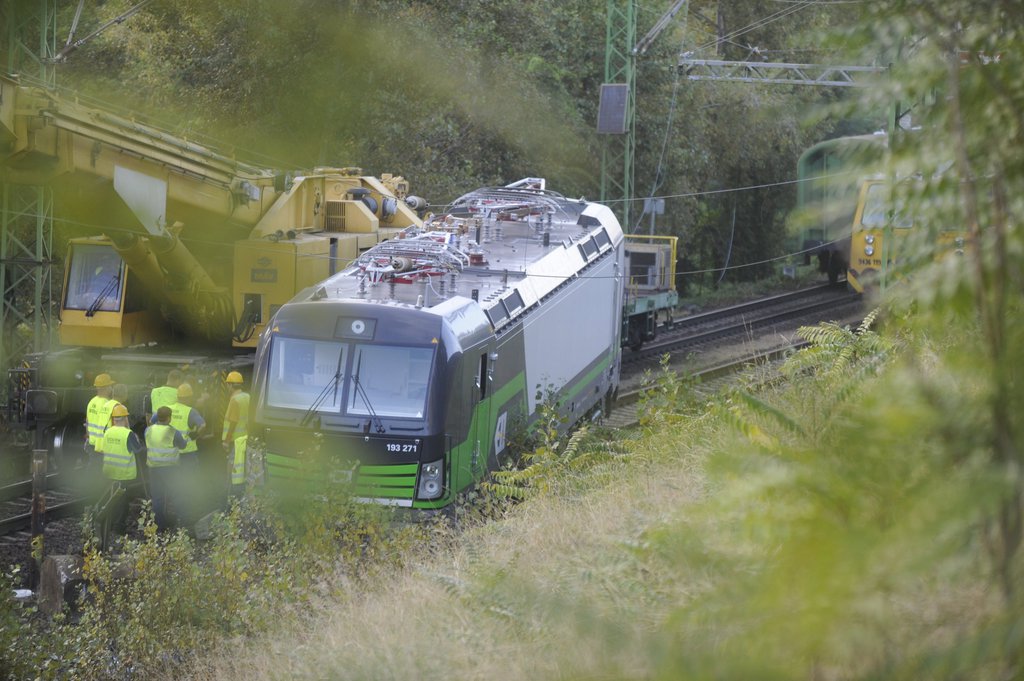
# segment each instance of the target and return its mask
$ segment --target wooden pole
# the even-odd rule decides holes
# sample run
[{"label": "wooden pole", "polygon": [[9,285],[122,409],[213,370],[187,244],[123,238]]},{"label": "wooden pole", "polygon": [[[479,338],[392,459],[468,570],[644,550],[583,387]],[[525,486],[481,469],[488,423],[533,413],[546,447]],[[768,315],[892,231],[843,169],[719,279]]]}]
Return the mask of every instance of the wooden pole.
[{"label": "wooden pole", "polygon": [[46,507],[45,497],[46,487],[47,455],[47,449],[33,449],[32,470],[31,539],[31,549],[30,582],[33,589],[38,586],[44,555],[44,519]]}]

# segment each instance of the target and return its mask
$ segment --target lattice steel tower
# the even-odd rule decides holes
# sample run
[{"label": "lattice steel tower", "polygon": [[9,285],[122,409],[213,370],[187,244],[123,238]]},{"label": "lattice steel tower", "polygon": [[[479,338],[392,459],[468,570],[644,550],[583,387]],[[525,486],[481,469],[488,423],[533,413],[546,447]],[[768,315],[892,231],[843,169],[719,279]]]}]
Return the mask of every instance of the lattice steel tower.
[{"label": "lattice steel tower", "polygon": [[[49,347],[53,328],[51,310],[51,271],[53,228],[53,201],[49,187],[16,185],[6,182],[0,173],[0,286],[3,300],[0,309],[0,369],[3,373],[28,352],[44,350]],[[17,75],[25,82],[53,87],[55,79],[54,57],[56,53],[56,0],[0,0],[0,39],[5,41],[2,54],[4,71]],[[0,120],[0,150],[14,135]]]},{"label": "lattice steel tower", "polygon": [[[600,200],[608,204],[618,216],[624,230],[629,231],[631,200],[633,196],[633,171],[635,144],[635,59],[632,51],[636,41],[636,0],[608,0],[606,18],[606,46],[604,84],[602,88],[602,102],[598,128],[599,132],[605,133],[602,151]],[[614,123],[602,130],[602,117],[609,110],[617,110]]]}]

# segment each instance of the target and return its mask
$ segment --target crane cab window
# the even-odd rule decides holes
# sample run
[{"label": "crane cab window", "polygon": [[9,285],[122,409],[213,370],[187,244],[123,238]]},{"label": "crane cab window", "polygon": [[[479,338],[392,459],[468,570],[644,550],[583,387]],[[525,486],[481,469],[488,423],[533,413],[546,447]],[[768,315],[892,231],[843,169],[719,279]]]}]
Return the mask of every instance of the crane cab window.
[{"label": "crane cab window", "polygon": [[124,262],[111,246],[98,244],[78,244],[73,247],[68,275],[68,283],[66,288],[65,309],[92,311],[120,311],[124,285]]}]

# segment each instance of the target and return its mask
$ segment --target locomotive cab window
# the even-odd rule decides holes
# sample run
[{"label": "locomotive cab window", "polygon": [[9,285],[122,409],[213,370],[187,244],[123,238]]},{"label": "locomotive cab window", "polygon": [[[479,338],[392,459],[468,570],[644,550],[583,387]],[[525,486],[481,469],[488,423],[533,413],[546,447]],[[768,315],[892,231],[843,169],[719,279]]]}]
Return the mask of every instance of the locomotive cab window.
[{"label": "locomotive cab window", "polygon": [[403,418],[424,418],[434,352],[433,347],[416,347],[362,344],[355,348],[352,363],[351,387],[346,408],[348,415],[372,415]]},{"label": "locomotive cab window", "polygon": [[[861,224],[866,227],[884,227],[889,220],[889,189],[885,184],[875,183],[868,187],[863,213],[861,219]],[[913,221],[907,213],[904,201],[897,199],[893,213],[892,226],[896,228],[907,228],[912,227]]]},{"label": "locomotive cab window", "polygon": [[347,345],[335,342],[300,339],[277,336],[272,347],[267,381],[266,400],[268,406],[301,409],[308,409],[319,400],[319,410],[338,412],[340,408],[347,350]]},{"label": "locomotive cab window", "polygon": [[121,309],[124,277],[124,262],[111,246],[96,244],[79,244],[74,246],[71,257],[66,290],[65,308],[74,310],[99,311],[117,311]]}]

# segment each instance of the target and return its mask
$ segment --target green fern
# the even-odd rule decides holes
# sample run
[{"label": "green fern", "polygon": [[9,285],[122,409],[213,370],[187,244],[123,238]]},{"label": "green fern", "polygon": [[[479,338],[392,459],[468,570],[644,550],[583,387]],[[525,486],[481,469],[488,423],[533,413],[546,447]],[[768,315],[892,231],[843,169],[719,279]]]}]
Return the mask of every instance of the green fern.
[{"label": "green fern", "polygon": [[807,380],[819,398],[813,402],[817,409],[811,418],[812,432],[782,410],[757,397],[748,390],[741,389],[733,391],[721,410],[722,417],[751,441],[768,450],[777,449],[778,441],[765,429],[772,425],[800,438],[812,437],[833,419],[838,409],[855,397],[866,379],[878,372],[893,352],[893,343],[883,338],[871,328],[880,313],[877,308],[868,314],[855,330],[829,322],[810,327],[801,327],[797,333],[811,344],[787,359],[780,372],[791,381]]}]

